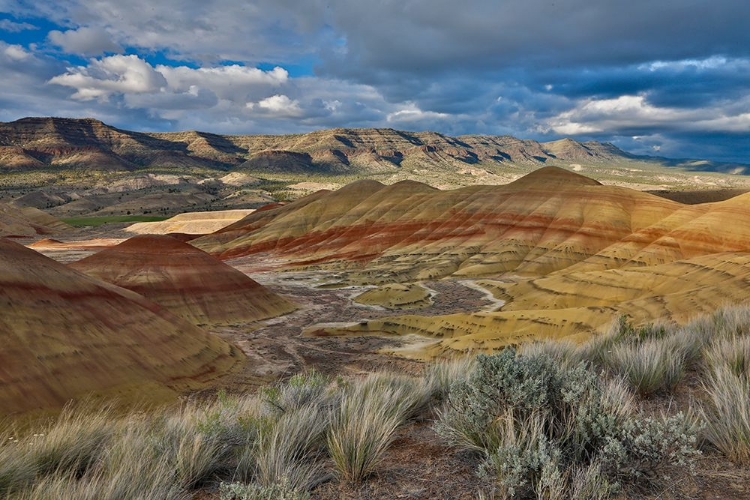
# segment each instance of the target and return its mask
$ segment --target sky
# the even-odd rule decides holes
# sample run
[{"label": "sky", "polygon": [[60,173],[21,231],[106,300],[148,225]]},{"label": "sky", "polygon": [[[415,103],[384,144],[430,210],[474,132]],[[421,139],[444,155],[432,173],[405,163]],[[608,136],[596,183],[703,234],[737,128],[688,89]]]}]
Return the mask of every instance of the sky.
[{"label": "sky", "polygon": [[93,117],[120,128],[142,131],[198,130],[226,134],[295,133],[334,127],[384,127],[413,131],[431,130],[451,135],[475,134],[506,135],[545,141],[566,137],[611,142],[627,151],[676,158],[700,158],[750,164],[750,0],[361,0],[0,0],[0,121],[11,121],[27,116]]}]

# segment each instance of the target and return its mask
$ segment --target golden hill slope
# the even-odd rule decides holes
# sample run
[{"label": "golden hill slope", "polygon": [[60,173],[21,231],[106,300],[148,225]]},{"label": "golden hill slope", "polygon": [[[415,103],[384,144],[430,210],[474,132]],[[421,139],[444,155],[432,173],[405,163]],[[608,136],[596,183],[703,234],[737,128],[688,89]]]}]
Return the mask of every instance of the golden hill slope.
[{"label": "golden hill slope", "polygon": [[659,222],[682,208],[681,204],[640,192],[601,184],[590,179],[559,168],[545,167],[505,186],[474,186],[451,191],[440,191],[419,183],[407,181],[388,186],[372,181],[359,181],[334,192],[321,192],[283,207],[252,215],[218,233],[194,241],[196,245],[223,258],[269,251],[296,263],[313,263],[340,266],[367,264],[361,280],[384,281],[407,281],[452,275],[485,276],[510,272],[527,275],[547,274],[585,260],[634,233]]},{"label": "golden hill slope", "polygon": [[435,317],[401,316],[363,322],[351,327],[317,329],[316,334],[388,333],[425,335],[440,341],[426,350],[435,355],[453,349],[492,349],[531,338],[567,336],[580,339],[607,326],[618,314],[626,314],[639,323],[657,320],[683,322],[697,313],[708,312],[726,303],[738,303],[750,296],[750,194],[704,205],[684,205],[628,189],[607,186],[563,169],[544,167],[506,186],[477,186],[442,192],[414,182],[385,186],[371,181],[356,183],[335,192],[322,192],[292,204],[248,217],[223,231],[197,240],[202,247],[223,256],[268,254],[284,260],[287,266],[314,266],[346,270],[349,281],[377,284],[414,281],[451,276],[496,278],[483,282],[507,303],[500,312],[469,313]]},{"label": "golden hill slope", "polygon": [[70,226],[38,209],[30,207],[19,207],[7,204],[0,203],[0,237],[7,236],[26,237],[40,235],[49,235],[71,230]]},{"label": "golden hill slope", "polygon": [[123,230],[129,233],[138,234],[164,234],[177,233],[195,235],[200,235],[212,233],[221,229],[252,213],[253,209],[230,210],[201,212],[189,212],[180,214],[163,221],[134,223]]},{"label": "golden hill slope", "polygon": [[449,355],[451,351],[489,351],[520,342],[550,338],[586,339],[594,332],[605,330],[619,315],[626,315],[639,324],[656,321],[683,323],[698,315],[711,313],[721,306],[746,302],[750,292],[750,252],[724,252],[661,265],[574,273],[556,273],[546,277],[508,282],[484,280],[478,282],[506,302],[500,312],[480,312],[431,317],[413,315],[392,317],[364,322],[350,327],[313,329],[316,335],[340,335],[382,333],[402,335],[417,334],[436,339],[432,344],[412,351],[404,350],[408,355],[422,357]]},{"label": "golden hill slope", "polygon": [[158,303],[178,315],[194,323],[223,323],[258,320],[280,315],[292,311],[295,307],[292,303],[256,282],[239,271],[198,249],[177,239],[163,235],[139,235],[71,264],[72,268],[140,294]]},{"label": "golden hill slope", "polygon": [[31,410],[59,407],[70,399],[93,393],[155,401],[182,389],[200,387],[209,380],[233,368],[244,357],[238,349],[209,334],[135,293],[87,276],[6,239],[0,239],[0,388],[1,415]]}]

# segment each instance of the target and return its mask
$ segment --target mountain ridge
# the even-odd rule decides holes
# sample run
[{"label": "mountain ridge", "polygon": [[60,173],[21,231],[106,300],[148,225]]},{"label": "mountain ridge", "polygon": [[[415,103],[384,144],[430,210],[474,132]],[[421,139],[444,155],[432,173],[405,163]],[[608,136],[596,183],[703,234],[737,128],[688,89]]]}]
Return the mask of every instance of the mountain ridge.
[{"label": "mountain ridge", "polygon": [[19,171],[59,167],[84,167],[102,170],[135,171],[146,168],[170,168],[224,170],[240,169],[255,172],[286,172],[288,168],[293,173],[362,174],[395,171],[405,168],[426,167],[453,170],[475,166],[504,167],[516,166],[533,167],[560,163],[567,167],[628,162],[642,162],[665,166],[693,165],[697,170],[738,173],[750,173],[750,165],[699,160],[682,160],[636,155],[623,151],[612,144],[593,141],[579,142],[569,138],[546,142],[515,138],[511,136],[465,135],[454,137],[435,132],[409,132],[386,128],[334,128],[299,134],[275,135],[223,135],[197,131],[171,132],[137,132],[120,129],[91,118],[28,117],[11,122],[0,122],[0,171]]}]

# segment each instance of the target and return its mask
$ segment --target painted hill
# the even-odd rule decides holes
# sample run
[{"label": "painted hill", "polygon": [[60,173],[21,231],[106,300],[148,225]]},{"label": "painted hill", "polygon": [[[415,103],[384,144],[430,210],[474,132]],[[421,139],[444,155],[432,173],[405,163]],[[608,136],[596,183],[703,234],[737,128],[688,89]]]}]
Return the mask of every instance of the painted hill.
[{"label": "painted hill", "polygon": [[71,267],[92,276],[136,292],[168,309],[174,313],[196,324],[211,323],[224,323],[259,320],[287,313],[296,308],[293,304],[254,281],[241,272],[198,249],[177,239],[162,235],[139,235],[71,264]]},{"label": "painted hill", "polygon": [[444,355],[453,350],[489,350],[530,339],[564,336],[579,340],[606,326],[621,313],[639,322],[658,321],[684,322],[696,314],[709,312],[726,303],[743,303],[750,293],[750,193],[716,203],[685,205],[634,190],[605,185],[561,168],[544,167],[506,186],[475,186],[443,192],[412,181],[386,186],[373,181],[360,181],[332,193],[323,191],[287,205],[251,215],[217,233],[194,240],[196,245],[220,256],[267,260],[269,255],[288,268],[333,269],[348,282],[378,284],[453,277],[483,279],[478,282],[506,303],[500,311],[466,313],[428,317],[418,315],[394,316],[341,327],[312,328],[307,332],[317,335],[386,334],[419,334],[436,340],[408,354],[418,356]]},{"label": "painted hill", "polygon": [[506,273],[537,276],[559,270],[587,259],[636,232],[654,225],[683,207],[678,203],[637,191],[605,185],[564,169],[544,167],[510,184],[501,186],[473,186],[450,191],[440,191],[419,183],[408,181],[386,186],[374,181],[358,181],[334,192],[321,192],[282,207],[253,214],[215,234],[193,241],[197,246],[225,258],[269,251],[299,265],[332,265],[353,268],[366,264],[361,279],[370,282],[369,274],[381,282],[433,279],[451,275],[468,276],[489,276]]},{"label": "painted hill", "polygon": [[[534,167],[546,164],[571,165],[607,165],[639,162],[645,165],[684,166],[689,170],[708,171],[712,170],[737,173],[747,171],[748,165],[729,165],[633,156],[607,143],[588,142],[582,143],[567,139],[544,143],[507,136],[483,136],[475,135],[452,137],[433,132],[414,133],[387,129],[334,129],[294,135],[219,135],[196,131],[167,133],[145,133],[122,130],[92,119],[25,118],[12,122],[0,123],[0,169],[19,170],[53,167],[84,167],[96,170],[128,171],[151,167],[187,171],[195,169],[239,170],[260,173],[287,173],[300,175],[312,173],[350,174],[395,173],[405,170],[445,171],[476,176],[513,166]],[[524,172],[511,169],[508,173],[516,175]]]},{"label": "painted hill", "polygon": [[93,393],[128,399],[156,400],[172,396],[179,390],[202,387],[205,383],[235,367],[244,357],[240,351],[219,338],[209,334],[137,294],[82,274],[7,239],[0,239],[0,390],[0,415],[39,409],[58,408],[70,399]]},{"label": "painted hill", "polygon": [[30,207],[19,207],[7,204],[0,203],[0,236],[7,236],[26,237],[40,235],[51,235],[73,229],[70,226],[38,209]]}]

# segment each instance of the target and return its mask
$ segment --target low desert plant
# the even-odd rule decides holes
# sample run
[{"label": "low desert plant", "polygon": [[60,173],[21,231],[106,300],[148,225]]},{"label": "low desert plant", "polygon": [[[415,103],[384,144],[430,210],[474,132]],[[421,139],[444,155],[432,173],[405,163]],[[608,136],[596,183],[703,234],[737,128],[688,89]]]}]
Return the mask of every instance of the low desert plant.
[{"label": "low desert plant", "polygon": [[406,420],[425,408],[430,396],[429,385],[422,380],[416,380],[404,377],[381,374],[370,376],[349,386],[342,396],[338,407],[332,411],[331,426],[328,433],[328,450],[341,477],[348,482],[357,483],[370,474],[382,459],[385,452],[395,437],[395,432]]},{"label": "low desert plant", "polygon": [[238,483],[221,483],[219,488],[220,500],[308,500],[310,497],[309,493],[292,488],[285,480],[280,483],[264,486],[252,483],[248,484]]},{"label": "low desert plant", "polygon": [[447,395],[450,389],[451,385],[458,381],[465,380],[473,370],[475,361],[473,356],[464,356],[451,359],[436,361],[427,365],[425,369],[425,379],[431,393],[436,399],[441,400]]},{"label": "low desert plant", "polygon": [[734,462],[740,465],[750,465],[750,397],[750,382],[747,373],[738,374],[734,367],[729,364],[716,363],[709,371],[704,381],[704,387],[706,394],[706,399],[700,405],[698,411],[705,423],[705,436],[707,440]]},{"label": "low desert plant", "polygon": [[312,404],[325,404],[325,399],[324,395],[327,387],[330,381],[325,375],[314,370],[304,373],[293,375],[287,382],[265,389],[263,392],[265,403],[273,410],[282,413],[291,412]]},{"label": "low desert plant", "polygon": [[642,395],[649,395],[659,391],[671,391],[684,376],[685,362],[684,354],[681,350],[673,348],[672,343],[667,341],[663,336],[659,338],[651,338],[635,343],[621,343],[616,345],[604,356],[605,366],[617,375],[623,377],[635,391]]},{"label": "low desert plant", "polygon": [[291,488],[297,490],[307,490],[321,480],[322,470],[318,457],[322,449],[328,424],[327,412],[314,405],[309,405],[281,415],[277,420],[267,420],[259,425],[257,439],[252,450],[254,455],[255,469],[254,480],[264,486],[269,487],[285,480]]},{"label": "low desert plant", "polygon": [[477,357],[477,367],[467,381],[453,386],[436,426],[437,432],[455,446],[478,452],[484,459],[478,472],[484,477],[495,480],[499,495],[506,497],[567,498],[575,491],[592,491],[594,497],[605,498],[626,482],[642,480],[646,471],[670,465],[690,465],[698,452],[695,447],[695,432],[688,419],[681,415],[659,419],[643,418],[632,411],[632,398],[619,381],[604,382],[583,364],[569,368],[542,354],[531,357],[518,356],[512,348],[497,355]]}]

